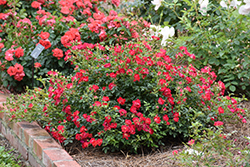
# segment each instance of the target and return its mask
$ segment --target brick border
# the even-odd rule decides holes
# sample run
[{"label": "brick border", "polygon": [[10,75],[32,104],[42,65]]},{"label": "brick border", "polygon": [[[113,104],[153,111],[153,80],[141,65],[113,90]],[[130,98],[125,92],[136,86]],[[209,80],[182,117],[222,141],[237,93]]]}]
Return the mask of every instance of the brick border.
[{"label": "brick border", "polygon": [[[52,137],[48,134],[46,130],[42,129],[36,122],[31,123],[25,122],[20,122],[16,123],[8,121],[8,116],[4,113],[0,113],[0,131],[9,141],[12,146],[17,149],[22,156],[34,167],[80,167],[80,165],[75,161],[73,159]],[[0,111],[4,109],[3,102],[5,104],[6,98],[0,96]]]}]

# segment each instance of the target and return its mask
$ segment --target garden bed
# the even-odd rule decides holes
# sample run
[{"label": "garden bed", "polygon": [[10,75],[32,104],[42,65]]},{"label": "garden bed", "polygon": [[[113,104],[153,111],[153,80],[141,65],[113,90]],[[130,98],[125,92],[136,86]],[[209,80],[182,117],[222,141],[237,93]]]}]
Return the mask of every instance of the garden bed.
[{"label": "garden bed", "polygon": [[[95,166],[122,166],[120,167],[127,166],[178,166],[178,161],[176,161],[173,154],[173,150],[179,150],[186,149],[181,140],[177,141],[172,139],[170,139],[167,145],[158,149],[153,149],[148,152],[144,151],[137,155],[122,151],[113,153],[104,154],[100,147],[95,148],[89,147],[91,148],[82,149],[82,147],[76,143],[74,143],[70,146],[65,147],[65,149],[80,166],[90,166],[88,167]],[[231,120],[224,121],[225,125],[224,133],[233,135],[228,135],[227,139],[234,141],[233,144],[241,150],[249,146],[249,144],[245,137],[249,137],[250,131],[250,122],[245,123],[241,123],[231,122]],[[212,165],[222,166],[226,166],[226,162],[230,160],[223,156],[218,158],[218,162]],[[249,111],[250,109],[250,101],[243,101],[240,105],[245,108]],[[234,157],[237,158],[242,154],[238,151],[233,151]],[[249,119],[249,114],[247,114],[247,119]],[[3,96],[1,97],[7,97],[7,95]]]}]

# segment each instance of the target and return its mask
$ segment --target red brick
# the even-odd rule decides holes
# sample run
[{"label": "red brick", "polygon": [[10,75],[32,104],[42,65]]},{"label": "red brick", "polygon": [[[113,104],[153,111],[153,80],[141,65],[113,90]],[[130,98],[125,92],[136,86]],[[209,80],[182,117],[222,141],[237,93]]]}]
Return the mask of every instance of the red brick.
[{"label": "red brick", "polygon": [[10,142],[10,138],[12,135],[10,132],[10,131],[7,126],[6,131],[6,137],[5,135],[6,139],[8,139]]},{"label": "red brick", "polygon": [[52,167],[82,167],[75,161],[58,161],[53,163],[54,166]]},{"label": "red brick", "polygon": [[21,138],[21,130],[17,124],[18,123],[14,123],[14,124],[12,128],[13,132],[19,137],[20,140]]},{"label": "red brick", "polygon": [[13,137],[15,136],[10,133],[9,134],[10,136],[9,141],[12,146],[16,149],[18,148],[18,139],[15,137]]},{"label": "red brick", "polygon": [[16,123],[12,122],[7,122],[7,125],[12,129],[13,129],[15,125],[14,124]]},{"label": "red brick", "polygon": [[50,137],[50,136],[46,131],[46,130],[38,128],[37,129],[35,128],[33,129],[25,129],[24,132],[24,142],[25,142],[27,146],[31,147],[32,145],[31,146],[32,142],[32,138],[33,139],[37,137]]},{"label": "red brick", "polygon": [[[39,165],[35,158],[34,157],[31,153],[29,153],[28,158],[28,160],[32,167],[39,167]],[[46,167],[47,167],[47,166],[46,165]]]},{"label": "red brick", "polygon": [[50,155],[48,155],[44,152],[47,150],[44,150],[43,154],[43,158],[41,159],[43,159],[42,163],[47,167],[52,167],[53,165],[53,163],[49,156]]},{"label": "red brick", "polygon": [[46,150],[42,151],[44,152],[43,158],[43,162],[46,167],[52,167],[53,161],[66,160],[73,160],[73,159],[65,150],[61,149],[48,149],[50,150]]},{"label": "red brick", "polygon": [[42,150],[48,148],[63,148],[60,145],[51,138],[47,138],[49,139],[34,139],[33,144],[33,151],[37,156],[40,159],[42,159]]},{"label": "red brick", "polygon": [[1,132],[6,138],[7,134],[6,127],[3,125],[2,124]]},{"label": "red brick", "polygon": [[25,160],[29,159],[28,158],[28,155],[27,148],[25,147],[20,143],[18,143],[18,150],[21,155],[22,155]]},{"label": "red brick", "polygon": [[18,122],[17,125],[22,129],[41,129],[41,127],[35,122],[30,123],[28,122]]}]

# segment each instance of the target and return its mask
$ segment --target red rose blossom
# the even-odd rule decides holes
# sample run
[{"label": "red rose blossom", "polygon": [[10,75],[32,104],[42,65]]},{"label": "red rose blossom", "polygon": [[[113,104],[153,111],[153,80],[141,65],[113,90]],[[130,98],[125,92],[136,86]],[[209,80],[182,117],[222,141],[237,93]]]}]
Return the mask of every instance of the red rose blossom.
[{"label": "red rose blossom", "polygon": [[121,97],[120,96],[117,100],[119,104],[124,105],[126,101],[126,100]]},{"label": "red rose blossom", "polygon": [[220,126],[224,124],[223,122],[219,121],[215,122],[214,121],[214,126]]},{"label": "red rose blossom", "polygon": [[45,32],[42,31],[40,35],[38,36],[40,37],[44,40],[47,40],[49,38],[50,34],[51,33]]}]

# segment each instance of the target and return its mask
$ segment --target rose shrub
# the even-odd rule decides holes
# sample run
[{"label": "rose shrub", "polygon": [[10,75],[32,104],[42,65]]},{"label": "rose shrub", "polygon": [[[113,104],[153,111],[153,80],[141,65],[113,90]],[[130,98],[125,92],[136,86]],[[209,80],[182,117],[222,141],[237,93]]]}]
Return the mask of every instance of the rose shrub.
[{"label": "rose shrub", "polygon": [[46,130],[52,134],[54,138],[65,144],[75,141],[81,142],[83,148],[90,146],[101,146],[105,152],[109,151],[128,150],[136,152],[138,148],[144,147],[157,147],[167,142],[168,136],[179,137],[186,140],[193,132],[192,124],[197,122],[206,127],[212,126],[226,117],[238,117],[243,122],[245,122],[244,115],[245,111],[237,106],[237,101],[229,97],[223,97],[225,86],[221,81],[215,83],[216,75],[208,66],[199,70],[190,65],[186,66],[178,64],[179,60],[187,57],[196,58],[193,54],[189,53],[186,47],[181,47],[178,52],[174,61],[169,57],[166,50],[153,48],[156,44],[161,45],[159,40],[148,41],[144,40],[136,42],[130,42],[125,44],[106,47],[100,44],[83,43],[74,45],[68,54],[70,61],[75,65],[74,74],[67,77],[56,71],[52,71],[48,72],[49,78],[39,79],[49,89],[42,89],[28,90],[27,94],[20,95],[14,105],[11,100],[6,103],[11,105],[8,110],[11,115],[11,120],[19,121],[20,120],[32,121],[37,120]]},{"label": "rose shrub", "polygon": [[[77,42],[80,44],[83,42],[93,43],[102,42],[106,44],[122,43],[139,37],[140,29],[150,26],[144,20],[131,21],[124,17],[118,16],[117,12],[113,10],[108,11],[100,7],[101,1],[95,1],[83,0],[72,1],[68,0],[54,1],[41,0],[37,1],[13,0],[7,1],[0,1],[0,15],[0,70],[1,81],[5,87],[12,88],[21,91],[27,86],[31,86],[32,71],[33,63],[30,55],[38,43],[44,46],[45,50],[41,54],[35,61],[36,64],[40,62],[40,66],[36,66],[35,76],[44,76],[50,69],[56,69],[65,75],[69,75],[73,70],[73,66],[67,62],[67,54],[72,42]],[[116,8],[119,4],[119,0],[114,0],[111,2]],[[37,80],[34,86],[41,86]],[[23,67],[16,69],[16,65]]]}]

